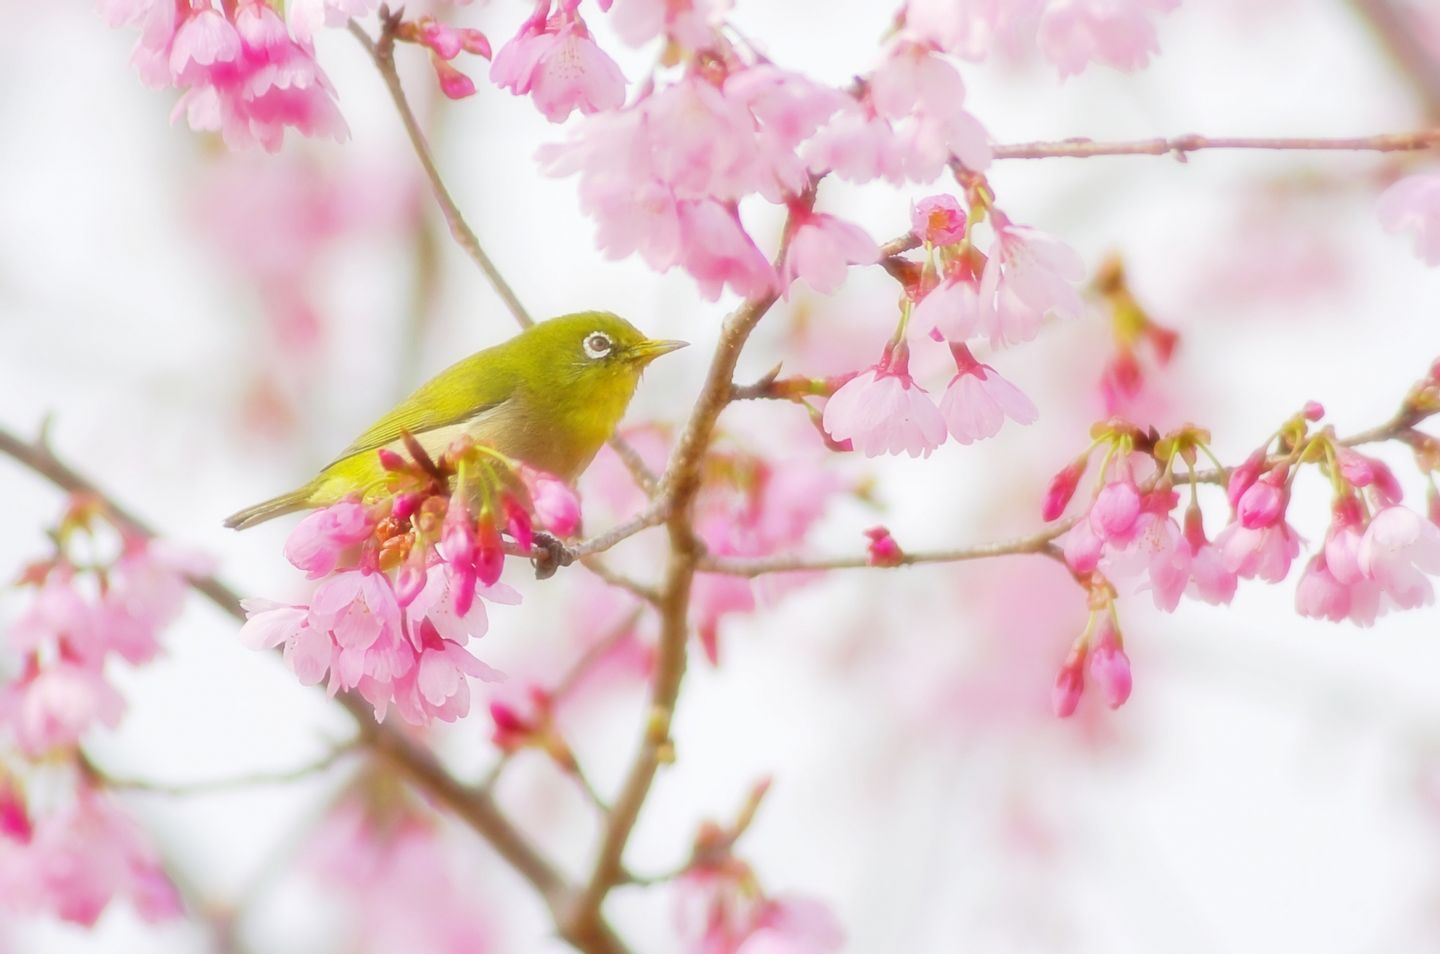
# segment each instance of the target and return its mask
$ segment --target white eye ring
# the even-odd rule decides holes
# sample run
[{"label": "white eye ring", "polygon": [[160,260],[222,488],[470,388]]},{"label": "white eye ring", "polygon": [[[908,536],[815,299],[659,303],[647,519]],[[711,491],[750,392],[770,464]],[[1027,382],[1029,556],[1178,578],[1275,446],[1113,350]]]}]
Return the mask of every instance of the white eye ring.
[{"label": "white eye ring", "polygon": [[585,353],[589,358],[597,360],[605,357],[610,354],[613,349],[612,339],[605,333],[597,331],[587,335],[583,342],[583,348]]}]

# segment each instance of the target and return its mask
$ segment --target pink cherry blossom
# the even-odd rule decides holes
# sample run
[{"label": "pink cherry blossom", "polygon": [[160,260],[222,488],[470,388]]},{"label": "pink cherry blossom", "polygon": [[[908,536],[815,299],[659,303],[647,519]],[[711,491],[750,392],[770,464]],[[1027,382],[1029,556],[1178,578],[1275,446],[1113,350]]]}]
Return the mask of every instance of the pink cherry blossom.
[{"label": "pink cherry blossom", "polygon": [[94,660],[102,659],[106,650],[105,636],[94,608],[80,590],[72,572],[66,567],[57,567],[47,574],[43,583],[35,590],[33,599],[17,620],[10,626],[6,636],[11,648],[22,654],[33,653],[43,648],[68,647],[72,653]]},{"label": "pink cherry blossom", "polygon": [[297,568],[306,572],[309,578],[318,579],[330,574],[338,564],[345,550],[367,538],[374,530],[375,522],[367,513],[364,507],[354,500],[345,500],[309,514],[301,520],[291,532],[285,544],[285,557]]},{"label": "pink cherry blossom", "polygon": [[756,246],[741,224],[736,211],[713,200],[681,202],[678,209],[683,251],[681,264],[699,283],[701,296],[711,301],[718,300],[723,287],[728,285],[738,294],[745,297],[759,297],[776,291],[778,279],[774,268]]},{"label": "pink cherry blossom", "polygon": [[1187,589],[1188,594],[1213,605],[1228,604],[1233,598],[1238,583],[1236,574],[1227,568],[1222,555],[1218,548],[1207,539],[1203,526],[1202,515],[1198,507],[1192,505],[1186,512],[1184,528],[1185,538],[1191,550],[1190,579]]},{"label": "pink cherry blossom", "polygon": [[844,934],[835,916],[828,907],[816,900],[799,896],[781,897],[767,900],[756,915],[751,931],[734,950],[734,954],[830,954],[841,949],[844,942]]},{"label": "pink cherry blossom", "polygon": [[1090,510],[1088,521],[1092,529],[1102,540],[1120,543],[1127,541],[1133,535],[1142,507],[1142,499],[1128,459],[1121,457],[1114,462],[1106,482],[1097,495]]},{"label": "pink cherry blossom", "polygon": [[916,181],[930,181],[937,177],[953,157],[970,170],[983,171],[992,159],[988,133],[964,108],[965,88],[959,73],[951,63],[928,46],[902,37],[871,76],[869,95],[877,115],[893,124],[900,145],[903,174]]},{"label": "pink cherry blossom", "polygon": [[937,334],[945,340],[954,343],[965,342],[980,332],[988,312],[982,305],[977,279],[957,269],[950,274],[938,285],[926,293],[914,307],[911,319],[917,332],[923,335]]},{"label": "pink cherry blossom", "polygon": [[996,236],[981,278],[979,293],[983,308],[982,325],[994,347],[1032,340],[1047,314],[1062,319],[1078,318],[1083,308],[1077,287],[1085,275],[1084,263],[1071,248],[1052,236],[1028,227],[1012,225],[996,214]]},{"label": "pink cherry blossom", "polygon": [[581,517],[580,502],[573,489],[563,482],[545,473],[526,468],[521,472],[534,506],[536,523],[548,532],[561,537],[571,536],[578,531]]},{"label": "pink cherry blossom", "polygon": [[1359,563],[1361,568],[1398,607],[1407,609],[1430,604],[1434,598],[1433,588],[1428,576],[1440,575],[1440,528],[1406,507],[1390,506],[1375,514],[1364,534],[1359,550]]},{"label": "pink cherry blossom", "polygon": [[831,215],[799,210],[781,271],[781,284],[787,298],[792,284],[797,280],[803,280],[818,293],[828,294],[839,288],[851,264],[873,264],[880,256],[880,250],[874,241],[859,227]]},{"label": "pink cherry blossom", "polygon": [[172,111],[172,119],[185,115],[192,129],[219,132],[233,149],[259,144],[271,152],[279,150],[286,127],[310,136],[327,136],[343,142],[349,132],[332,99],[333,90],[309,47],[293,39],[273,9],[261,0],[242,0],[235,8],[233,24],[215,10],[202,9],[180,26],[169,58],[173,82],[188,89]]},{"label": "pink cherry blossom", "polygon": [[851,441],[854,448],[868,457],[903,452],[912,457],[926,457],[945,440],[947,426],[944,418],[924,390],[911,377],[908,370],[908,351],[903,344],[886,352],[879,363],[863,371],[839,388],[826,404],[822,419],[825,430],[836,441]]},{"label": "pink cherry blossom", "polygon": [[624,103],[625,79],[616,63],[599,48],[580,16],[563,12],[545,21],[528,20],[517,34],[497,52],[490,71],[492,81],[518,95],[530,95],[537,108],[552,122],[562,122],[575,110],[590,113],[616,109]]},{"label": "pink cherry blossom", "polygon": [[1052,690],[1051,699],[1052,711],[1057,718],[1068,718],[1076,712],[1084,687],[1084,671],[1085,655],[1073,653],[1058,673]]},{"label": "pink cherry blossom", "polygon": [[1050,0],[1038,26],[1037,42],[1044,55],[1054,63],[1063,77],[1080,73],[1091,62],[1103,63],[1123,71],[1131,71],[1144,67],[1158,48],[1155,30],[1149,18],[1151,13],[1175,9],[1180,0]]},{"label": "pink cherry blossom", "polygon": [[1327,619],[1336,622],[1347,619],[1361,626],[1371,626],[1381,610],[1381,590],[1374,581],[1361,577],[1343,583],[1332,573],[1327,563],[1326,554],[1322,551],[1310,559],[1300,578],[1296,591],[1296,609],[1302,616]]},{"label": "pink cherry blossom", "polygon": [[1047,523],[1058,519],[1064,512],[1075,492],[1088,464],[1088,453],[1068,465],[1056,474],[1048,487],[1043,508],[1043,518]]},{"label": "pink cherry blossom", "polygon": [[939,194],[924,198],[911,207],[912,233],[930,245],[941,246],[956,243],[964,237],[967,227],[967,214],[953,195]]},{"label": "pink cherry blossom", "polygon": [[287,0],[284,6],[287,22],[291,32],[299,42],[310,42],[316,30],[322,27],[342,27],[349,19],[363,17],[373,11],[378,4],[378,0]]},{"label": "pink cherry blossom", "polygon": [[1403,491],[1392,470],[1384,462],[1343,446],[1335,446],[1335,453],[1341,476],[1356,488],[1373,488],[1378,500],[1385,505],[1397,504],[1403,497]]},{"label": "pink cherry blossom", "polygon": [[1270,526],[1284,517],[1289,499],[1287,480],[1288,467],[1282,465],[1274,468],[1253,483],[1240,495],[1236,507],[1236,517],[1245,528],[1254,529]]},{"label": "pink cherry blossom", "polygon": [[1409,234],[1413,242],[1414,254],[1429,266],[1440,266],[1440,174],[1426,173],[1405,177],[1388,187],[1378,200],[1377,212],[1382,228],[1393,234]]},{"label": "pink cherry blossom", "polygon": [[809,169],[816,173],[832,172],[840,178],[850,182],[863,183],[882,178],[897,184],[903,181],[905,164],[900,145],[889,122],[876,114],[869,102],[852,101],[835,113],[831,120],[808,141],[802,151]]},{"label": "pink cherry blossom", "polygon": [[968,444],[991,437],[998,433],[1007,417],[1021,425],[1033,424],[1038,418],[1038,411],[1028,397],[991,367],[978,362],[963,344],[951,347],[959,370],[950,382],[940,402],[939,409],[951,436],[959,443]]},{"label": "pink cherry blossom", "polygon": [[1230,524],[1222,530],[1215,542],[1227,570],[1242,578],[1257,578],[1269,583],[1278,583],[1285,578],[1300,548],[1299,536],[1283,519],[1260,529],[1249,528],[1238,522]]},{"label": "pink cherry blossom", "polygon": [[867,547],[868,561],[871,566],[896,566],[901,564],[904,554],[900,547],[891,535],[888,529],[882,526],[877,526],[867,529],[864,533],[869,540]]}]

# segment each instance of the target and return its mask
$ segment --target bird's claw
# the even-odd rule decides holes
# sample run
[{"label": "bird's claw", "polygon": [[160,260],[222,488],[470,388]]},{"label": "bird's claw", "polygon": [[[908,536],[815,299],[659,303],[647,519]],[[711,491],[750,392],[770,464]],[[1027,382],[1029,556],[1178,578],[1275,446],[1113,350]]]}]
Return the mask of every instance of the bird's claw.
[{"label": "bird's claw", "polygon": [[544,580],[553,576],[559,568],[571,565],[575,559],[574,551],[552,534],[544,531],[536,531],[533,535],[531,550],[531,560],[538,580]]}]

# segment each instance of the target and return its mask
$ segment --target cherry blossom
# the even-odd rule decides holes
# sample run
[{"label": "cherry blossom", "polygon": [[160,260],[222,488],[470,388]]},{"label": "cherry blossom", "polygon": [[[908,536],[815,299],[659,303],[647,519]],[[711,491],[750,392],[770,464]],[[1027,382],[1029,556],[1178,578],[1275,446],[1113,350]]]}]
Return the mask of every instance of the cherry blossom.
[{"label": "cherry blossom", "polygon": [[523,24],[519,32],[497,52],[490,71],[491,81],[517,95],[529,95],[539,110],[552,122],[562,122],[575,110],[592,113],[616,109],[624,102],[625,80],[615,62],[597,46],[582,19],[571,10],[563,10],[548,19],[532,17]]},{"label": "cherry blossom", "polygon": [[1083,262],[1071,248],[1048,234],[1028,227],[1013,225],[997,213],[995,222],[996,234],[980,283],[979,295],[983,310],[981,324],[992,345],[998,347],[1030,341],[1037,334],[1042,320],[1048,316],[1064,319],[1078,318],[1083,308],[1076,286],[1086,276]]},{"label": "cherry blossom", "polygon": [[781,283],[788,298],[790,287],[796,280],[804,281],[818,293],[827,294],[836,290],[844,280],[849,264],[872,264],[880,257],[880,250],[874,241],[859,227],[828,214],[802,212],[797,217],[781,272]]},{"label": "cherry blossom", "polygon": [[1038,418],[1038,412],[1033,403],[1013,384],[999,375],[991,366],[979,363],[963,344],[951,347],[959,370],[949,384],[940,402],[939,409],[951,436],[962,445],[991,437],[998,433],[1007,417],[1021,425],[1033,424]]},{"label": "cherry blossom", "polygon": [[908,373],[908,348],[902,345],[887,348],[880,362],[858,374],[837,390],[826,404],[823,416],[823,426],[833,440],[851,442],[854,448],[868,457],[905,452],[910,457],[926,457],[945,440],[947,426],[945,419],[926,393]]}]

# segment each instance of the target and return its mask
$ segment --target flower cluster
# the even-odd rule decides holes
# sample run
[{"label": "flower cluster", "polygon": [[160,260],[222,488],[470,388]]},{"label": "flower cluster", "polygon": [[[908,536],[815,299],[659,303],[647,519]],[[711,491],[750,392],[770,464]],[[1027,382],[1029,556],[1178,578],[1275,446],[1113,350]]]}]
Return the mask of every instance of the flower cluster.
[{"label": "flower cluster", "polygon": [[734,846],[753,818],[769,784],[763,781],[753,789],[739,819],[728,828],[706,821],[697,833],[689,864],[675,882],[676,922],[684,949],[715,954],[829,954],[842,948],[844,935],[832,912],[818,900],[799,896],[769,896],[763,890],[752,868],[734,854]]},{"label": "flower cluster", "polygon": [[572,531],[578,510],[555,499],[568,493],[560,482],[510,462],[486,447],[461,438],[436,463],[411,441],[412,461],[386,449],[378,451],[390,477],[382,494],[367,500],[349,498],[309,514],[291,533],[284,550],[289,561],[318,583],[307,604],[285,604],[256,599],[243,601],[248,617],[240,636],[252,648],[283,647],[284,657],[304,685],[326,681],[329,691],[355,690],[373,706],[378,721],[393,707],[404,721],[421,725],[461,718],[470,711],[469,677],[495,682],[503,676],[470,654],[465,645],[489,628],[485,602],[516,603],[520,596],[499,581],[506,553],[503,533],[523,552],[531,551],[536,498],[546,502],[544,513],[561,533]]},{"label": "flower cluster", "polygon": [[114,897],[127,897],[146,920],[177,916],[181,902],[139,827],[101,792],[79,753],[80,739],[95,725],[115,726],[124,711],[124,700],[106,677],[106,667],[114,657],[138,666],[159,653],[159,632],[178,617],[192,577],[208,572],[207,560],[140,535],[92,497],[73,498],[52,533],[56,553],[27,567],[19,580],[30,601],[5,631],[6,644],[17,665],[0,688],[0,718],[9,751],[0,770],[0,903],[22,914],[44,912],[82,925],[92,925]]},{"label": "flower cluster", "polygon": [[[926,257],[917,279],[908,283],[897,330],[876,364],[856,374],[834,392],[824,411],[823,426],[830,437],[870,456],[902,453],[925,457],[949,437],[966,445],[996,435],[1007,418],[1023,425],[1035,422],[1039,413],[1025,394],[971,352],[970,343],[980,338],[997,348],[1032,340],[1045,317],[1074,318],[1083,309],[1076,285],[1084,276],[1084,265],[1070,247],[1043,232],[1014,224],[989,202],[988,191],[978,183],[972,190],[968,215],[951,195],[932,196],[916,204],[911,215],[914,235],[923,242]],[[956,369],[938,405],[909,373],[911,331],[916,342],[945,344]],[[974,227],[988,216],[994,236],[988,254],[980,252],[973,239]]]},{"label": "flower cluster", "polygon": [[[1197,492],[1201,476],[1195,465],[1202,454],[1214,460],[1205,431],[1188,426],[1162,438],[1114,419],[1096,427],[1092,447],[1056,475],[1045,498],[1044,517],[1054,521],[1064,513],[1096,449],[1105,448],[1098,478],[1088,503],[1061,539],[1063,555],[1072,572],[1105,599],[1095,602],[1091,621],[1062,670],[1056,689],[1056,710],[1064,715],[1074,711],[1088,654],[1093,678],[1097,664],[1112,675],[1119,671],[1112,653],[1096,664],[1094,650],[1119,641],[1113,613],[1111,579],[1138,579],[1161,611],[1173,612],[1184,594],[1212,603],[1229,603],[1241,578],[1278,584],[1288,577],[1303,543],[1289,520],[1292,481],[1306,467],[1320,470],[1333,490],[1331,525],[1306,566],[1296,590],[1296,610],[1304,616],[1369,625],[1388,609],[1412,609],[1434,601],[1433,576],[1440,575],[1440,512],[1425,516],[1404,506],[1402,486],[1386,464],[1339,441],[1331,427],[1313,428],[1325,411],[1312,401],[1237,467],[1224,472],[1230,517],[1212,543],[1206,535]],[[1439,366],[1409,394],[1402,414],[1418,419],[1440,410]],[[1422,470],[1433,472],[1440,463],[1440,452],[1432,438],[1413,437]],[[1182,495],[1174,489],[1180,464],[1189,470],[1189,500],[1181,520],[1175,518]],[[1128,661],[1123,692],[1105,690],[1113,706],[1128,696]]]},{"label": "flower cluster", "polygon": [[1132,689],[1132,677],[1129,659],[1125,652],[1112,592],[1104,581],[1097,581],[1090,593],[1091,609],[1087,625],[1072,646],[1058,674],[1052,692],[1052,707],[1056,717],[1067,718],[1075,713],[1086,684],[1087,671],[1091,682],[1098,688],[1106,704],[1114,710],[1129,700]]},{"label": "flower cluster", "polygon": [[[17,915],[44,913],[84,926],[93,926],[114,898],[126,898],[144,920],[153,922],[176,917],[183,911],[180,898],[142,829],[103,793],[87,782],[70,780],[60,805],[35,814],[14,777],[0,779],[0,903]],[[49,793],[54,786],[36,785]]]},{"label": "flower cluster", "polygon": [[[218,132],[232,150],[258,145],[273,153],[281,147],[287,128],[303,135],[345,141],[349,130],[336,104],[334,88],[314,56],[313,33],[320,26],[337,26],[374,9],[376,0],[293,0],[285,5],[264,0],[101,0],[101,8],[112,26],[138,26],[140,33],[132,60],[143,81],[154,88],[172,87],[184,91],[172,113],[172,119],[184,114],[192,130]],[[428,16],[396,24],[394,39],[427,47],[442,90],[453,99],[474,93],[474,83],[450,63],[462,51],[490,58],[490,44],[477,30],[451,28]]]},{"label": "flower cluster", "polygon": [[54,531],[57,553],[25,568],[20,584],[32,595],[29,604],[8,629],[6,643],[19,668],[0,690],[0,721],[23,754],[37,760],[59,750],[73,749],[87,730],[95,724],[115,725],[124,709],[123,700],[104,675],[107,662],[116,656],[135,666],[150,661],[159,650],[158,633],[177,617],[188,589],[188,577],[208,572],[208,563],[199,556],[135,534],[91,498],[74,498]]},{"label": "flower cluster", "polygon": [[280,149],[287,127],[306,135],[345,140],[349,132],[334,100],[334,90],[316,60],[307,28],[316,3],[292,4],[290,27],[266,0],[239,0],[233,3],[199,2],[176,3],[169,0],[103,0],[102,6],[112,26],[135,25],[142,31],[132,59],[144,82],[157,88],[171,86],[184,91],[171,116],[185,115],[192,129],[218,132],[232,149],[258,144],[272,152]]},{"label": "flower cluster", "polygon": [[437,954],[479,954],[496,949],[495,917],[476,901],[475,876],[458,844],[452,842],[432,812],[419,803],[393,775],[372,767],[361,774],[325,817],[304,847],[303,868],[343,910],[343,925],[335,925],[346,949],[361,954],[384,954],[400,950],[420,950]]}]

